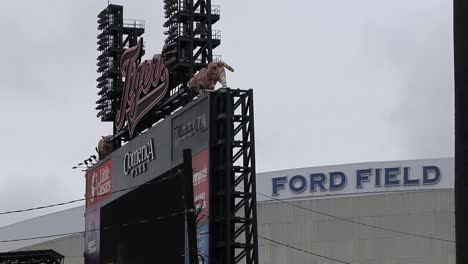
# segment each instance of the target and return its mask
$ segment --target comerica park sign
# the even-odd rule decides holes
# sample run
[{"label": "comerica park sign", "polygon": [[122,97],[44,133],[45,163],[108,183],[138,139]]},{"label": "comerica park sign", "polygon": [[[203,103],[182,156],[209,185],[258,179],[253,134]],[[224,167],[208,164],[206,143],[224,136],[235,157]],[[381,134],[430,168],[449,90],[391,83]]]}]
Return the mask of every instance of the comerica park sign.
[{"label": "comerica park sign", "polygon": [[169,72],[160,55],[156,55],[150,60],[140,61],[143,54],[143,39],[140,38],[137,45],[126,50],[122,56],[120,68],[122,78],[125,78],[124,83],[120,107],[116,115],[115,124],[117,130],[122,130],[126,122],[130,137],[133,137],[136,127],[141,120],[157,103],[161,101],[168,91],[169,83]]},{"label": "comerica park sign", "polygon": [[155,159],[155,153],[153,145],[153,139],[151,138],[149,142],[133,151],[129,152],[124,155],[124,175],[130,175],[134,177],[139,175],[147,170],[148,163]]}]

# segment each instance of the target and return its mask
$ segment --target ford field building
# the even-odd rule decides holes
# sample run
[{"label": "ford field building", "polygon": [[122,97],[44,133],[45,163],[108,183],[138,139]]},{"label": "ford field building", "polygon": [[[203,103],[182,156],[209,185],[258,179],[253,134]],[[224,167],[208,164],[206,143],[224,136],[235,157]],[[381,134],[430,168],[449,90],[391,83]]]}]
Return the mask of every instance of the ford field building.
[{"label": "ford field building", "polygon": [[[408,263],[433,264],[455,263],[454,166],[454,158],[362,163],[284,170],[257,174],[257,193],[258,223],[260,263],[270,264],[335,263],[386,264]],[[0,228],[0,240],[84,231],[84,205]],[[0,251],[52,249],[65,256],[65,264],[84,263],[83,253],[86,247],[82,234],[4,243],[0,243]]]}]

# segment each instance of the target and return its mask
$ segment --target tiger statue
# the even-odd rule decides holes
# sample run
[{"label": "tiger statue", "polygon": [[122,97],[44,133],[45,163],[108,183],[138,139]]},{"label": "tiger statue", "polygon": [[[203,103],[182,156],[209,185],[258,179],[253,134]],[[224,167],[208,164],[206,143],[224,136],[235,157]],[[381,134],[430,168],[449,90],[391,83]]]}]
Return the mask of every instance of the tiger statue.
[{"label": "tiger statue", "polygon": [[103,159],[114,151],[114,145],[112,141],[110,140],[112,136],[110,135],[106,136],[103,136],[102,139],[99,140],[98,145],[96,148],[96,150],[99,155],[99,159],[101,160]]},{"label": "tiger statue", "polygon": [[189,89],[196,92],[200,94],[207,90],[214,90],[218,81],[222,86],[223,88],[227,88],[226,76],[225,69],[227,69],[232,72],[234,72],[234,69],[223,61],[219,61],[217,62],[210,62],[206,68],[203,68],[197,73],[189,80],[188,85]]}]

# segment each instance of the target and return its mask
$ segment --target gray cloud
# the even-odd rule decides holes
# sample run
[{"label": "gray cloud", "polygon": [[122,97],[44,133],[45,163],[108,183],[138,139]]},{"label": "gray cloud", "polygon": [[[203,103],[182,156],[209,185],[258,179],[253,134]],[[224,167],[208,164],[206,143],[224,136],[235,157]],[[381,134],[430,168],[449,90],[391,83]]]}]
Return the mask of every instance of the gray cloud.
[{"label": "gray cloud", "polygon": [[[228,83],[234,88],[253,88],[255,97],[257,165],[259,171],[351,162],[453,156],[453,78],[450,4],[441,0],[417,1],[307,1],[282,2],[237,0],[213,3],[222,5],[222,20],[214,27],[222,30],[222,46],[214,53],[223,55],[223,59],[235,68],[236,72],[228,75]],[[69,168],[92,154],[99,136],[111,133],[111,125],[98,122],[93,102],[97,99],[95,85],[96,31],[96,14],[106,6],[106,1],[91,1],[50,0],[45,1],[13,1],[1,6],[0,31],[9,39],[0,43],[3,57],[0,66],[0,92],[2,135],[0,201],[0,211],[64,201],[84,197],[84,174]],[[160,51],[164,40],[162,1],[112,1],[125,6],[125,18],[146,19],[147,56]],[[0,217],[0,225],[47,212],[47,211]]]}]

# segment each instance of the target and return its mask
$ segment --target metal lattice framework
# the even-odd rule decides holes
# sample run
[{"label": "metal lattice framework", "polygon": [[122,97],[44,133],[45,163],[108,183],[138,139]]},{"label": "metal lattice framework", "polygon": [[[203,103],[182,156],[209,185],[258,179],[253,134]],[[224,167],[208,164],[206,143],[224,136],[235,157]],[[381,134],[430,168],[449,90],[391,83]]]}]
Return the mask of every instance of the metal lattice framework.
[{"label": "metal lattice framework", "polygon": [[98,29],[100,32],[97,37],[98,50],[100,54],[97,59],[97,72],[101,75],[97,78],[99,93],[100,98],[96,101],[98,113],[96,116],[104,122],[113,122],[118,109],[122,91],[121,83],[122,79],[120,72],[120,61],[124,50],[137,44],[137,38],[143,34],[145,30],[145,22],[142,20],[125,20],[123,17],[123,7],[118,5],[110,5],[98,14]]},{"label": "metal lattice framework", "polygon": [[220,89],[214,94],[212,124],[211,136],[212,152],[210,157],[212,166],[211,171],[212,178],[210,187],[212,191],[210,200],[212,205],[210,213],[212,221],[210,223],[210,263],[235,263],[258,264],[258,249],[257,226],[255,166],[254,120],[253,105],[253,90],[242,90]]},{"label": "metal lattice framework", "polygon": [[34,251],[24,251],[10,252],[0,253],[0,264],[59,264],[64,264],[64,256],[52,250],[36,250]]},{"label": "metal lattice framework", "polygon": [[220,45],[221,34],[219,30],[212,30],[212,25],[216,23],[220,18],[220,6],[211,6],[211,0],[164,0],[165,16],[167,20],[163,25],[168,29],[164,32],[167,36],[162,53],[168,68],[171,73],[171,88],[174,89],[182,84],[186,84],[192,75],[197,71],[206,66],[209,62],[213,61],[213,49]]},{"label": "metal lattice framework", "polygon": [[[186,85],[194,73],[207,66],[209,62],[219,60],[221,56],[213,56],[213,50],[221,44],[221,34],[219,30],[213,30],[211,26],[220,20],[220,6],[211,5],[211,0],[164,0],[165,18],[167,19],[163,26],[168,29],[164,32],[167,36],[162,52],[163,57],[170,73],[170,77],[169,92],[161,102],[156,105],[153,109],[141,122],[138,133],[152,126],[160,120],[168,116],[175,110],[192,101],[196,94],[190,91]],[[111,141],[117,142],[130,140],[129,134],[125,131],[115,131]],[[111,111],[111,118],[115,117],[115,111]]]}]

